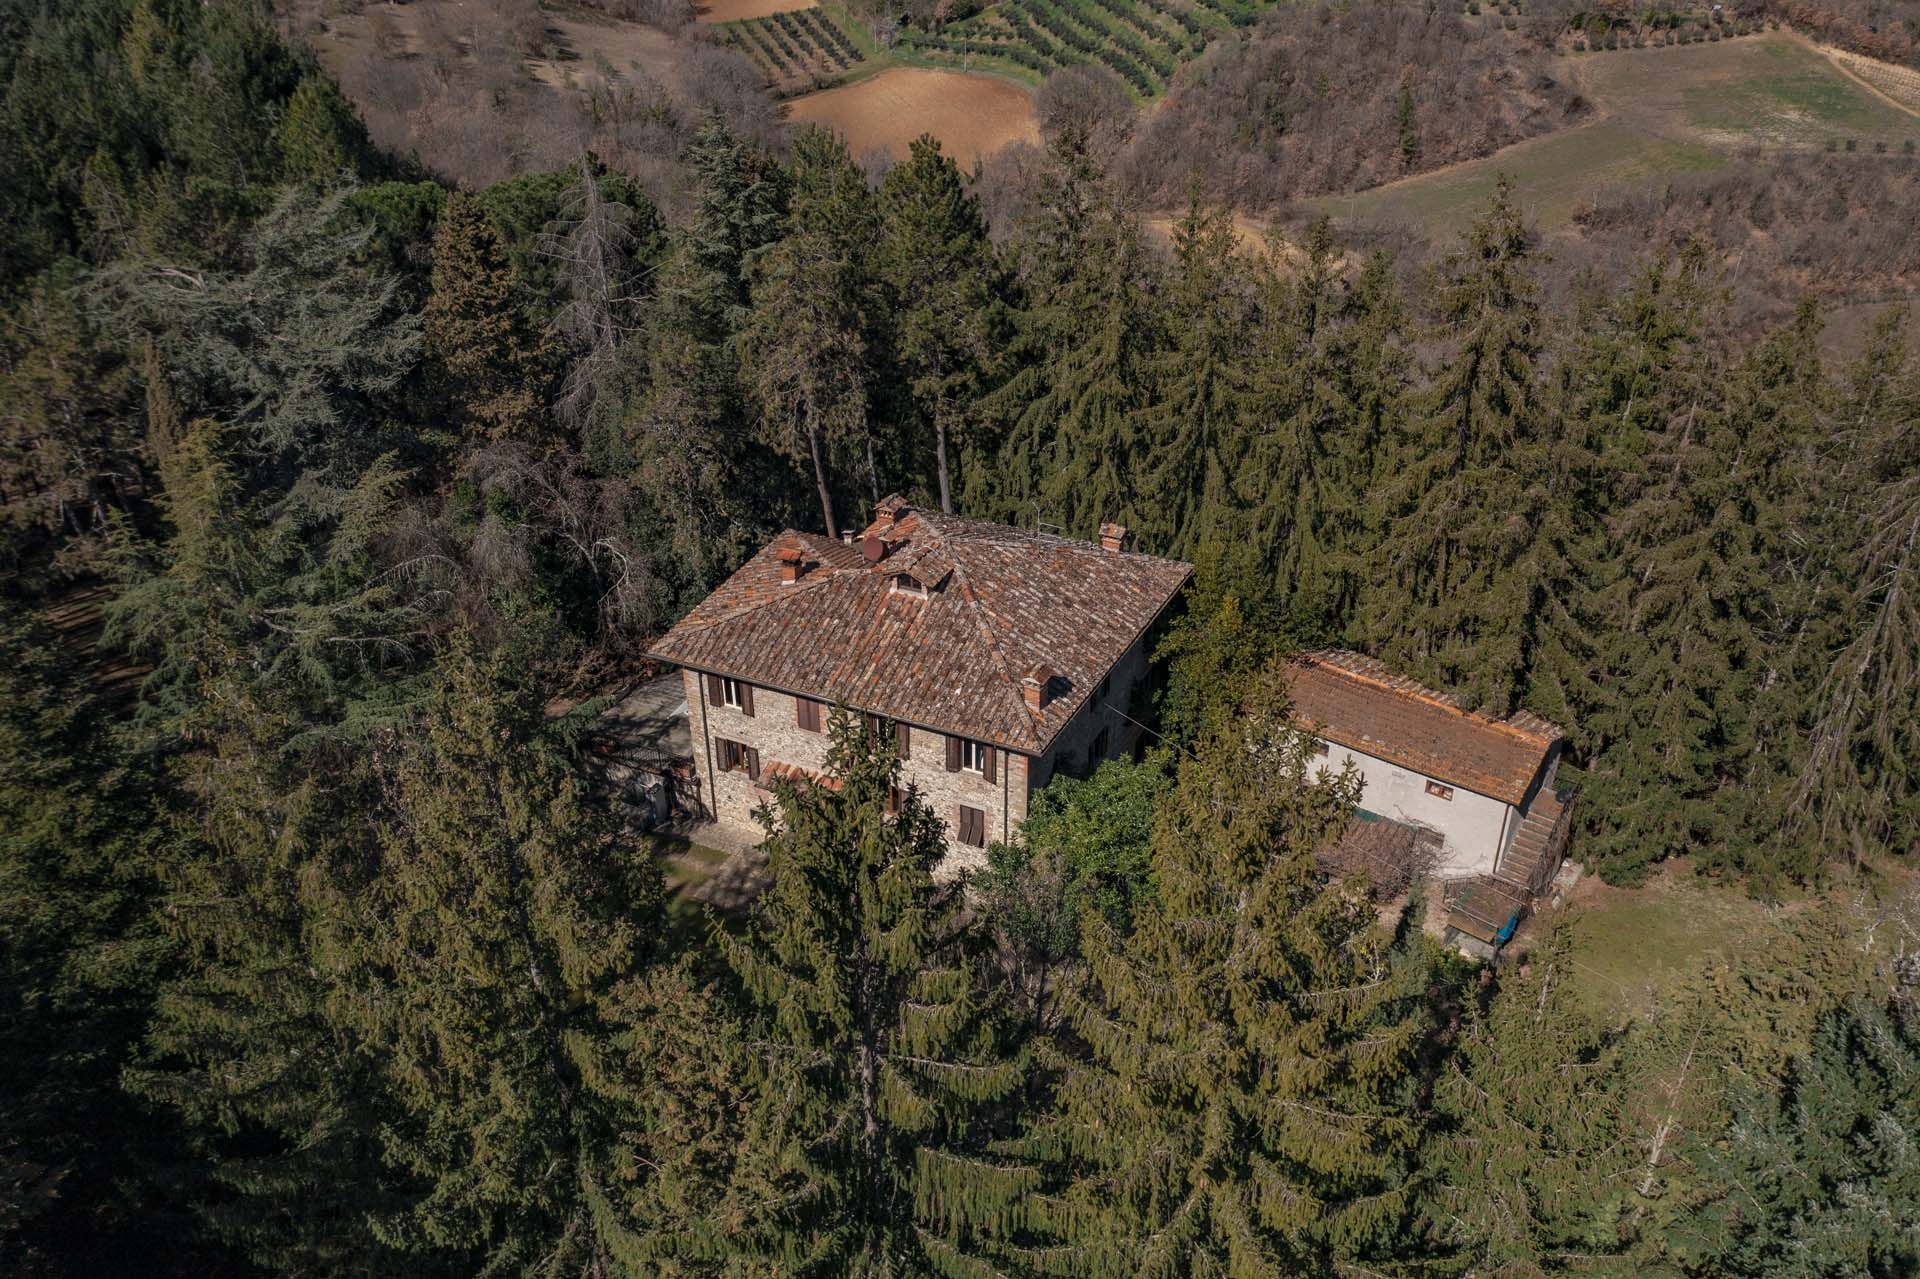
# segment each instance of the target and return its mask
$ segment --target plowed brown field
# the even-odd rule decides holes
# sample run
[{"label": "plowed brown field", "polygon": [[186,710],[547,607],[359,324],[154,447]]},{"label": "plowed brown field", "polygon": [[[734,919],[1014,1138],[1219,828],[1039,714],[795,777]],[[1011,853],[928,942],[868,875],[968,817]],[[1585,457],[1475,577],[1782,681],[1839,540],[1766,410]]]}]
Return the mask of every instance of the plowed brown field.
[{"label": "plowed brown field", "polygon": [[792,120],[826,124],[843,132],[854,155],[883,147],[896,156],[904,156],[913,138],[931,132],[962,166],[1011,142],[1039,140],[1031,96],[1016,83],[995,77],[909,67],[895,67],[863,80],[794,99],[790,104]]}]

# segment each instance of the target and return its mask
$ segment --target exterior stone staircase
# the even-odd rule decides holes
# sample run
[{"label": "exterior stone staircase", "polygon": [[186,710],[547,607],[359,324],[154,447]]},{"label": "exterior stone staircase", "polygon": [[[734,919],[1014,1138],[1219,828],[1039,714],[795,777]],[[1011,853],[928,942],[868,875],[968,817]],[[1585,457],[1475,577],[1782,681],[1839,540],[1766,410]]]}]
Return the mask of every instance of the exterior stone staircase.
[{"label": "exterior stone staircase", "polygon": [[1538,793],[1510,844],[1500,855],[1492,874],[1466,882],[1451,903],[1448,920],[1449,928],[1490,956],[1507,941],[1536,898],[1544,893],[1562,864],[1571,830],[1572,790]]}]

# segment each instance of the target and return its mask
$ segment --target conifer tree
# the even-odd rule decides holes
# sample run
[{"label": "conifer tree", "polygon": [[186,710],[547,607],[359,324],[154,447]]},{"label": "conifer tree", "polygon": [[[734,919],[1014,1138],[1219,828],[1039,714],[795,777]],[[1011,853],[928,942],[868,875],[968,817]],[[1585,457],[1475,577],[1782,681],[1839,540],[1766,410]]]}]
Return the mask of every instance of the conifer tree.
[{"label": "conifer tree", "polygon": [[952,447],[969,422],[973,400],[979,396],[993,364],[997,342],[996,262],[976,199],[966,191],[959,169],[929,134],[912,141],[908,161],[889,169],[880,191],[880,239],[875,251],[875,272],[887,291],[888,355],[903,379],[914,413],[931,430],[937,491],[942,511],[952,513]]},{"label": "conifer tree", "polygon": [[1238,254],[1238,236],[1228,210],[1203,210],[1195,201],[1173,229],[1174,266],[1168,310],[1169,346],[1152,359],[1153,399],[1141,410],[1141,513],[1152,518],[1137,530],[1151,546],[1180,556],[1234,524],[1235,504],[1229,481],[1244,445],[1246,427],[1242,425],[1245,347],[1250,306],[1239,284],[1244,273]]},{"label": "conifer tree", "polygon": [[649,859],[618,843],[574,762],[556,747],[538,690],[505,653],[482,654],[457,639],[417,728],[381,752],[388,807],[379,823],[378,870],[326,913],[342,920],[323,951],[327,968],[345,979],[330,1011],[365,1047],[397,1112],[380,1129],[384,1158],[422,1187],[404,1208],[376,1216],[373,1233],[398,1251],[471,1259],[480,1274],[574,1274],[604,1259],[582,1184],[607,1118],[582,1078],[579,1055],[598,1030],[596,1008],[641,959],[660,896],[659,872]]},{"label": "conifer tree", "polygon": [[1837,416],[1841,426],[1821,528],[1837,581],[1823,671],[1816,671],[1807,750],[1791,795],[1793,821],[1800,830],[1815,831],[1824,845],[1844,844],[1855,862],[1875,847],[1913,847],[1920,838],[1920,782],[1913,765],[1920,753],[1914,727],[1920,723],[1920,429],[1920,371],[1904,353],[1907,316],[1895,310],[1878,326],[1852,375]]},{"label": "conifer tree", "polygon": [[982,470],[969,504],[1018,523],[1044,522],[1087,537],[1105,520],[1140,527],[1148,513],[1139,505],[1139,414],[1151,385],[1150,362],[1162,345],[1157,316],[1144,291],[1147,262],[1137,223],[1120,209],[1095,169],[1082,134],[1070,127],[1055,140],[1032,212],[1017,233],[1023,263],[1011,354],[1017,370],[992,396],[986,409],[1004,424],[998,471]]},{"label": "conifer tree", "polygon": [[368,267],[371,227],[345,214],[348,193],[289,188],[247,232],[241,267],[230,270],[205,269],[178,258],[134,258],[113,264],[92,277],[92,293],[102,312],[135,351],[151,337],[188,417],[210,416],[247,447],[232,458],[248,490],[300,488],[303,513],[332,516],[333,501],[382,455],[398,447],[392,413],[396,391],[414,369],[421,347],[420,320],[403,311],[395,280]]},{"label": "conifer tree", "polygon": [[1443,685],[1459,687],[1476,702],[1500,714],[1516,705],[1531,660],[1529,627],[1542,601],[1542,581],[1529,552],[1549,494],[1534,472],[1543,424],[1537,363],[1541,342],[1528,236],[1505,180],[1468,235],[1466,248],[1445,263],[1436,297],[1437,335],[1450,348],[1387,462],[1394,477],[1385,491],[1391,521],[1371,575],[1365,633],[1384,658]]},{"label": "conifer tree", "polygon": [[848,450],[861,460],[873,501],[879,497],[877,465],[868,419],[871,300],[864,255],[875,231],[873,198],[838,134],[810,128],[796,142],[792,202],[786,234],[769,247],[752,271],[752,309],[739,335],[742,374],[773,448],[811,474],[827,535],[838,536],[829,468],[836,453]]},{"label": "conifer tree", "polygon": [[1363,890],[1324,883],[1312,864],[1315,850],[1342,830],[1359,796],[1358,780],[1318,770],[1310,740],[1290,725],[1281,669],[1267,671],[1234,714],[1214,724],[1196,756],[1184,762],[1151,843],[1155,892],[1124,937],[1095,923],[1084,940],[1085,982],[1068,993],[1063,1009],[1072,1034],[1058,1047],[1055,1105],[1001,1153],[1032,1162],[984,1183],[1000,1193],[959,1201],[953,1209],[979,1247],[993,1246],[1003,1267],[1093,1277],[1326,1274],[1379,1260],[1402,1246],[1414,1211],[1408,1178],[1419,1133],[1409,1084],[1425,1023],[1417,1007],[1425,965],[1394,950]]},{"label": "conifer tree", "polygon": [[556,226],[541,237],[543,252],[556,263],[563,300],[554,318],[554,329],[569,348],[572,359],[554,408],[562,421],[594,442],[603,432],[587,430],[599,418],[618,415],[619,381],[626,367],[622,354],[640,324],[645,264],[658,251],[659,229],[651,206],[636,208],[603,189],[601,167],[591,154],[582,154]]},{"label": "conifer tree", "polygon": [[471,198],[457,192],[449,195],[435,233],[431,292],[422,314],[424,349],[438,375],[442,393],[455,403],[476,434],[487,440],[539,440],[545,433],[545,388],[548,358],[546,346],[529,325],[515,272],[506,258],[497,233]]},{"label": "conifer tree", "polygon": [[[1259,329],[1250,368],[1235,481],[1239,499],[1249,513],[1249,536],[1268,577],[1267,592],[1280,609],[1289,638],[1301,644],[1319,643],[1336,635],[1355,596],[1361,524],[1356,516],[1367,500],[1385,412],[1399,393],[1391,332],[1360,332],[1360,316],[1375,307],[1390,308],[1391,283],[1371,267],[1343,298],[1338,286],[1335,247],[1327,219],[1310,226],[1297,275],[1271,251],[1263,271]],[[1389,309],[1378,317],[1393,324]]]},{"label": "conifer tree", "polygon": [[1539,1276],[1592,1265],[1619,1251],[1638,1157],[1627,1098],[1643,1082],[1625,1063],[1621,1037],[1593,1021],[1577,1000],[1572,928],[1563,917],[1517,968],[1503,972],[1496,991],[1483,983],[1435,1091],[1437,1139],[1422,1161],[1434,1180],[1429,1211],[1437,1240],[1467,1275]]},{"label": "conifer tree", "polygon": [[329,187],[365,176],[371,146],[364,124],[330,77],[311,73],[302,79],[290,98],[276,136],[287,178]]},{"label": "conifer tree", "polygon": [[1693,1273],[1775,1279],[1819,1275],[1901,1275],[1920,1269],[1920,1110],[1920,1014],[1912,987],[1899,987],[1885,1005],[1858,998],[1824,1018],[1810,1051],[1795,1056],[1777,1091],[1748,1085],[1737,1102],[1735,1118],[1724,1131],[1694,1142],[1692,1157],[1716,1187],[1715,1195],[1676,1235]]},{"label": "conifer tree", "polygon": [[801,789],[780,782],[766,848],[771,879],[745,937],[715,936],[755,1011],[753,1091],[733,1190],[736,1262],[793,1274],[892,1276],[972,1273],[941,1226],[976,1192],[979,1143],[989,1134],[982,1110],[1018,1086],[1022,1067],[1000,1041],[996,1008],[980,989],[960,880],[935,881],[933,872],[946,853],[943,824],[914,789],[898,789],[898,765],[889,746],[870,739],[851,716],[837,713],[832,722],[827,781]]},{"label": "conifer tree", "polygon": [[439,1266],[405,1261],[373,1236],[367,1218],[401,1204],[407,1178],[385,1168],[375,1135],[388,1112],[373,1064],[330,1015],[337,987],[313,937],[339,922],[330,907],[354,881],[367,853],[365,815],[375,804],[369,776],[351,757],[289,753],[285,746],[303,724],[297,707],[249,685],[241,656],[212,635],[199,644],[203,694],[186,729],[196,747],[173,766],[180,800],[166,815],[165,840],[154,864],[160,887],[152,919],[174,962],[157,995],[145,1050],[124,1072],[129,1090],[178,1114],[222,1190],[199,1205],[215,1234],[277,1273],[303,1276],[437,1274]]}]

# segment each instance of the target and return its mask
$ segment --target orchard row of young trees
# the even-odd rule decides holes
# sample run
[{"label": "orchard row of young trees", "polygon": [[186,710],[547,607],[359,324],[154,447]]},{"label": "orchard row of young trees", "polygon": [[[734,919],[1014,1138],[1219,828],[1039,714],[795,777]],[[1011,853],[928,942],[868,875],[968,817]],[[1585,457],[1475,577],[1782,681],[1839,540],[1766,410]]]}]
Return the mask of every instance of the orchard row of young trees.
[{"label": "orchard row of young trees", "polygon": [[[672,226],[598,161],[454,191],[375,152],[329,80],[243,0],[95,0],[1,7],[0,495],[8,570],[0,682],[0,1255],[49,1273],[920,1274],[1802,1272],[1825,1256],[1890,1274],[1912,1264],[1913,977],[1877,978],[1816,924],[1780,942],[1783,988],[1710,973],[1672,1014],[1615,1028],[1569,1000],[1563,938],[1494,989],[1311,868],[1356,801],[1350,779],[1315,780],[1271,660],[1293,645],[1350,640],[1500,707],[1526,703],[1572,726],[1586,772],[1587,854],[1616,876],[1681,850],[1764,885],[1911,835],[1916,391],[1892,322],[1839,374],[1820,367],[1810,315],[1746,350],[1716,332],[1714,265],[1696,251],[1582,296],[1573,323],[1533,293],[1531,243],[1504,198],[1435,279],[1408,290],[1385,260],[1347,261],[1322,227],[1299,252],[1246,253],[1221,215],[1194,210],[1162,258],[1070,135],[1008,240],[989,238],[962,173],[928,141],[874,184],[822,133],[774,156],[707,122],[683,157],[694,216]],[[656,854],[621,828],[584,767],[594,703],[559,712],[777,526],[852,527],[891,488],[971,513],[1086,532],[1111,517],[1202,568],[1160,715],[1179,753],[1059,787],[973,895],[934,878],[938,824],[922,805],[887,812],[892,763],[842,734],[838,788],[782,793],[761,903],[706,934],[672,913]],[[80,586],[106,589],[106,645],[146,671],[123,697],[49,606]]]}]

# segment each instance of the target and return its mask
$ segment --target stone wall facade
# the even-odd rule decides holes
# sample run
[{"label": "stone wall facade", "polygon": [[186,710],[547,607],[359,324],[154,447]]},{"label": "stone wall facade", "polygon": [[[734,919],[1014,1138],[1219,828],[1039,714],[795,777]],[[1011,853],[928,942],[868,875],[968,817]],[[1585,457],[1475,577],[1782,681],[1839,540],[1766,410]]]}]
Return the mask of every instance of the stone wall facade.
[{"label": "stone wall facade", "polygon": [[[763,779],[770,765],[783,762],[816,773],[825,771],[828,740],[824,711],[820,732],[801,727],[795,697],[763,686],[752,687],[753,716],[736,707],[710,705],[703,674],[683,669],[701,806],[717,821],[750,834],[762,831],[752,814],[772,797],[771,782]],[[1030,762],[1024,755],[995,751],[995,779],[989,783],[980,772],[946,770],[946,734],[908,725],[908,758],[902,762],[902,782],[914,787],[947,825],[949,855],[944,870],[984,865],[984,849],[960,842],[960,806],[965,805],[983,812],[987,842],[1008,840],[1026,818]],[[763,781],[758,784],[741,769],[720,769],[722,738],[757,749]]]},{"label": "stone wall facade", "polygon": [[[1011,841],[1026,818],[1030,792],[1046,784],[1058,769],[1084,773],[1101,760],[1131,753],[1142,732],[1129,716],[1133,696],[1148,672],[1145,637],[1136,641],[1094,694],[1059,734],[1047,755],[1038,759],[996,748],[996,777],[989,783],[980,772],[946,770],[946,733],[908,725],[908,754],[902,765],[903,783],[912,785],[947,825],[949,856],[942,869],[949,871],[984,866],[984,849],[960,841],[962,805],[982,811],[987,843]],[[683,671],[700,805],[714,819],[747,835],[763,833],[752,814],[772,798],[771,781],[756,782],[742,769],[721,769],[721,739],[757,749],[762,774],[774,763],[784,763],[817,773],[825,771],[828,743],[824,710],[820,732],[801,727],[795,696],[763,686],[752,686],[753,715],[740,708],[710,704],[704,674],[687,667]]]}]

